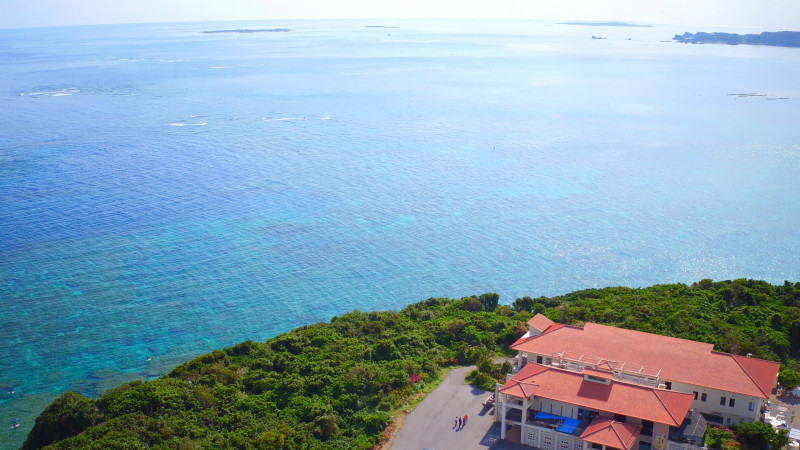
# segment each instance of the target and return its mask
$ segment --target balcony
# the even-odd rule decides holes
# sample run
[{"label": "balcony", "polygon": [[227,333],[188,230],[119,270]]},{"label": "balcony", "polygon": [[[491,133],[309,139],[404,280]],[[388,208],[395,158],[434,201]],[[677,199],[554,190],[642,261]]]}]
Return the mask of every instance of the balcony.
[{"label": "balcony", "polygon": [[[527,420],[521,427],[521,443],[544,449],[558,449],[583,450],[584,445],[580,437],[591,423],[593,419],[589,418],[577,419],[566,418],[535,410],[529,408]],[[703,444],[692,437],[686,428],[672,429],[665,450],[698,450],[702,448]],[[520,411],[516,409],[509,409],[506,414],[507,420],[519,424],[522,420]]]},{"label": "balcony", "polygon": [[561,433],[578,437],[582,434],[591,422],[591,419],[572,419],[550,414],[545,412],[529,409],[528,412],[528,420],[525,424],[556,431]]}]

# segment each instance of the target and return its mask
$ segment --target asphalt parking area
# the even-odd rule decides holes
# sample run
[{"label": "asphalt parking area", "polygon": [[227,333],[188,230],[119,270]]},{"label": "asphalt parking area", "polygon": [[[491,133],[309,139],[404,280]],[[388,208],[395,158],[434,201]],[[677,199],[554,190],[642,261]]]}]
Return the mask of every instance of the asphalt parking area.
[{"label": "asphalt parking area", "polygon": [[[425,449],[444,450],[452,449],[457,450],[479,449],[508,450],[523,449],[530,450],[533,448],[499,440],[499,424],[494,423],[494,407],[485,407],[481,404],[491,393],[469,385],[464,380],[466,373],[475,367],[454,368],[445,380],[414,409],[398,432],[391,447],[392,450],[421,450]],[[456,417],[463,417],[468,416],[467,424],[460,427],[455,421]]]}]

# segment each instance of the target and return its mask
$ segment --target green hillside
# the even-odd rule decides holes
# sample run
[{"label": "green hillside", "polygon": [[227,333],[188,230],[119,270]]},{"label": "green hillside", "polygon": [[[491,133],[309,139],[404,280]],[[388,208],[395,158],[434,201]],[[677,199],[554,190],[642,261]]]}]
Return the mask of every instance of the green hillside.
[{"label": "green hillside", "polygon": [[[496,293],[460,299],[429,299],[396,312],[354,312],[288,332],[260,344],[249,341],[204,355],[175,368],[170,374],[155,381],[127,383],[94,400],[71,392],[60,396],[40,415],[23,448],[181,448],[373,448],[395,413],[434,387],[442,370],[448,366],[477,363],[488,372],[492,369],[488,356],[503,351],[527,330],[524,323],[537,311],[557,321],[578,324],[589,321],[713,343],[720,350],[781,361],[789,368],[800,370],[800,282],[776,286],[762,281],[743,280],[664,285],[640,289],[618,287],[577,291],[563,296],[516,299],[511,305],[499,305]],[[487,375],[480,374],[475,381],[485,385]]]}]

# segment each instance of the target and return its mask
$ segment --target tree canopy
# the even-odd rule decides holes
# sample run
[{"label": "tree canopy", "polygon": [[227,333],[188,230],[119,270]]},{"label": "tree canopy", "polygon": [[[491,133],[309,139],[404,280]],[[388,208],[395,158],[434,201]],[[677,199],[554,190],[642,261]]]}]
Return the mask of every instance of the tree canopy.
[{"label": "tree canopy", "polygon": [[126,383],[94,400],[69,391],[58,398],[39,416],[23,448],[131,448],[254,448],[373,448],[395,413],[435,380],[444,366],[473,364],[513,342],[525,329],[523,322],[531,316],[503,307],[504,314],[494,312],[499,296],[492,295],[451,299],[434,298],[409,306],[399,312],[352,312],[322,323],[302,327],[260,343],[248,341],[198,357],[175,368],[171,373],[155,381]]},{"label": "tree canopy", "polygon": [[[262,343],[247,341],[223,350],[217,350],[176,367],[171,373],[155,381],[127,383],[94,399],[67,392],[54,401],[38,418],[23,448],[175,448],[373,448],[396,412],[435,384],[443,367],[477,363],[478,369],[470,374],[470,382],[488,388],[510,368],[492,363],[490,356],[504,350],[527,330],[525,323],[534,313],[541,313],[556,321],[579,325],[588,321],[711,343],[719,350],[783,362],[782,380],[793,384],[800,367],[800,283],[777,285],[746,279],[719,281],[705,279],[691,285],[673,284],[639,288],[618,287],[582,290],[561,296],[516,299],[511,305],[499,305],[499,296],[492,293],[458,299],[432,298],[409,306],[400,311],[366,312],[357,311],[287,332]],[[742,445],[757,448],[762,438],[777,443],[781,436],[767,436],[763,430],[744,427],[734,430]]]}]

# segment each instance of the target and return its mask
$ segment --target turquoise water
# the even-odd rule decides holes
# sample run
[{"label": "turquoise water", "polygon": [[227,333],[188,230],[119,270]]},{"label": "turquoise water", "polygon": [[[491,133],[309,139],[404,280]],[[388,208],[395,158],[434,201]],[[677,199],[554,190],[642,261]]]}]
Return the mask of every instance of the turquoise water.
[{"label": "turquoise water", "polygon": [[[800,280],[800,53],[797,49],[664,43],[684,27],[605,28],[522,22],[305,21],[301,22],[137,25],[0,31],[0,343],[0,388],[16,391],[0,395],[0,419],[21,418],[21,429],[0,431],[1,448],[18,447],[37,414],[59,393],[70,388],[94,396],[125,381],[156,377],[193,356],[248,339],[261,340],[298,326],[354,310],[395,309],[430,296],[463,296],[495,290],[506,303],[522,295],[555,295],[581,288],[749,277],[777,283]],[[203,34],[204,29],[291,28],[289,33]],[[737,97],[731,93],[757,93],[765,96]]]}]

